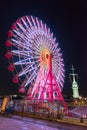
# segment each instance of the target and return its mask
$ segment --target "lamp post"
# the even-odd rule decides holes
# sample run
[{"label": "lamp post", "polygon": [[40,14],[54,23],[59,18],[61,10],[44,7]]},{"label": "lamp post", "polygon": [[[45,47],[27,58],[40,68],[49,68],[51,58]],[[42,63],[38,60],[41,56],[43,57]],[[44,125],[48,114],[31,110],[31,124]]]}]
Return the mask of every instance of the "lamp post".
[{"label": "lamp post", "polygon": [[80,102],[80,112],[81,116],[80,117],[80,122],[83,123],[82,111],[82,97],[81,96],[79,97],[80,101],[79,104]]}]

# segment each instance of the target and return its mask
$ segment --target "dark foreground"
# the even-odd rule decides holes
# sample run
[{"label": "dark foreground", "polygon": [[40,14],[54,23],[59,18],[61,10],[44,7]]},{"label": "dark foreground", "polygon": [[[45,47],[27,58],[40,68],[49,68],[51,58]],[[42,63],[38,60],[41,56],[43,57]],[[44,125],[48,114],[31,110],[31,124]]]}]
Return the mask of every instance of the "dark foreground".
[{"label": "dark foreground", "polygon": [[55,122],[42,120],[30,118],[18,116],[12,115],[14,116],[8,117],[0,116],[0,130],[7,130],[5,129],[12,130],[79,130],[77,129],[82,130],[87,130],[87,127],[78,126],[69,124],[64,124]]}]

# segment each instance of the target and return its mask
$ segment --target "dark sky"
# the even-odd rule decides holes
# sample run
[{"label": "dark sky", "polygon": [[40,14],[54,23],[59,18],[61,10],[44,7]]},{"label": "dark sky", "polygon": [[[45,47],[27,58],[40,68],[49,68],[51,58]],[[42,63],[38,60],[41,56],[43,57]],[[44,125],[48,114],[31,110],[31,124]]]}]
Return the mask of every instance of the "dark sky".
[{"label": "dark sky", "polygon": [[70,69],[73,64],[76,70],[76,73],[78,73],[78,80],[80,95],[82,96],[86,96],[87,94],[87,4],[86,0],[37,0],[27,0],[29,1],[23,0],[16,0],[10,0],[12,1],[7,0],[7,2],[3,0],[2,3],[0,0],[0,93],[4,94],[8,93],[10,94],[17,93],[18,91],[19,86],[12,83],[12,75],[7,69],[8,65],[8,61],[5,57],[6,51],[5,41],[7,40],[7,33],[9,30],[12,23],[16,21],[19,17],[26,15],[32,15],[38,17],[44,21],[51,29],[58,41],[63,54],[64,61],[65,65],[65,83],[63,91],[64,94],[71,94],[71,86],[69,77]]}]

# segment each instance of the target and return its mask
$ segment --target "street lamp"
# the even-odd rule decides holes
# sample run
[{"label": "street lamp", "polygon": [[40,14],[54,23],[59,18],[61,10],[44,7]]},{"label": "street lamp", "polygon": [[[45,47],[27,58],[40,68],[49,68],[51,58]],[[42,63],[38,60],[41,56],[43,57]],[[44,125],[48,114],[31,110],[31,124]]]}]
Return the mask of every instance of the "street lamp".
[{"label": "street lamp", "polygon": [[80,122],[83,123],[82,110],[82,98],[83,97],[79,96],[80,102],[79,100],[80,110],[81,117],[80,118]]}]

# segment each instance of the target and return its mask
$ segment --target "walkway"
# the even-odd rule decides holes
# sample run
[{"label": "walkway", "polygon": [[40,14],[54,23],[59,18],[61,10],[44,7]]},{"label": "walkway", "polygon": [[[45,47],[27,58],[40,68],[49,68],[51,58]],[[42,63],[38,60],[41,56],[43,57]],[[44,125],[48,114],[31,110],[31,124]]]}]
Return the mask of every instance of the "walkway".
[{"label": "walkway", "polygon": [[30,118],[18,116],[13,115],[12,117],[8,117],[0,116],[0,130],[7,130],[5,129],[12,130],[77,130],[75,129],[83,130],[87,130],[87,127],[76,126],[69,124],[64,124],[55,122],[42,120]]}]

